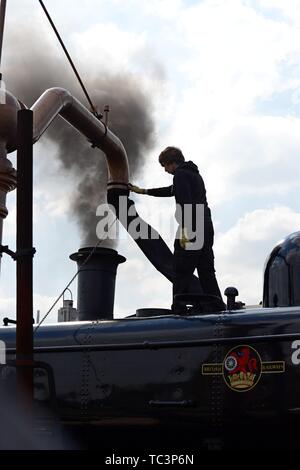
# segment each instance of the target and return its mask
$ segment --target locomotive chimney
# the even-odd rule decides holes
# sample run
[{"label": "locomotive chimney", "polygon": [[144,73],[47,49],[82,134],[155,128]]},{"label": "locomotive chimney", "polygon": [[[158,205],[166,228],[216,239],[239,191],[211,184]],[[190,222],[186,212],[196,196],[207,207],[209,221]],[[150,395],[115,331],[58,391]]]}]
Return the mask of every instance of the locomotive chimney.
[{"label": "locomotive chimney", "polygon": [[71,255],[70,259],[76,261],[78,266],[78,297],[77,301],[78,317],[79,321],[91,321],[101,319],[109,320],[113,319],[113,315],[115,288],[115,278],[118,265],[125,262],[126,258],[118,254],[116,250],[105,248],[98,248],[94,249],[90,247],[86,247]]}]

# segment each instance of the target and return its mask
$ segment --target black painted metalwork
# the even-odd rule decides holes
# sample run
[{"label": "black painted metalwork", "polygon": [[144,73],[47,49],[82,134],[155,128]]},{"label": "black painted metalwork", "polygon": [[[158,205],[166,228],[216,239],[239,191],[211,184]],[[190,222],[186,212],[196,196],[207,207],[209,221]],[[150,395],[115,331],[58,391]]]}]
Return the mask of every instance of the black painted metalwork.
[{"label": "black painted metalwork", "polygon": [[263,303],[263,307],[276,307],[295,306],[300,305],[300,232],[295,232],[288,236],[273,249],[266,262],[264,272],[264,280]]},{"label": "black painted metalwork", "polygon": [[106,248],[97,248],[95,249],[91,248],[81,248],[78,252],[71,255],[70,258],[78,263],[78,318],[82,321],[102,319],[112,319],[113,315],[115,286],[115,280],[117,268],[120,263],[124,263],[126,260],[123,256],[119,255],[115,250]]},{"label": "black painted metalwork", "polygon": [[17,250],[17,255],[16,259],[17,263],[17,317],[16,340],[16,352],[18,385],[26,392],[25,394],[30,402],[33,398],[33,372],[32,367],[26,367],[31,365],[33,360],[33,258],[35,251],[33,247],[32,223],[33,217],[33,112],[25,109],[18,112],[18,132],[17,137],[18,141],[17,158],[17,238],[16,242]]},{"label": "black painted metalwork", "polygon": [[[79,424],[89,427],[89,439],[105,435],[110,425],[129,432],[133,425],[138,429],[137,435],[141,437],[146,428],[149,432],[171,426],[172,435],[179,436],[185,431],[199,443],[199,448],[205,447],[207,440],[216,439],[227,448],[246,445],[255,448],[263,438],[263,446],[279,446],[275,423],[279,418],[287,431],[284,437],[287,447],[293,443],[291,438],[293,426],[300,418],[300,404],[299,399],[300,367],[297,363],[300,353],[300,308],[250,309],[218,314],[187,316],[166,315],[153,317],[136,317],[107,321],[80,322],[41,326],[36,335],[34,352],[36,360],[48,364],[52,371],[55,385],[59,419],[71,429],[78,429]],[[259,366],[256,385],[242,390],[230,388],[226,380],[226,371],[230,371],[231,363],[225,361],[243,348],[251,349],[256,355]],[[0,338],[6,345],[7,360],[13,359],[15,351],[15,327],[0,328]],[[250,440],[241,443],[245,436]]]}]

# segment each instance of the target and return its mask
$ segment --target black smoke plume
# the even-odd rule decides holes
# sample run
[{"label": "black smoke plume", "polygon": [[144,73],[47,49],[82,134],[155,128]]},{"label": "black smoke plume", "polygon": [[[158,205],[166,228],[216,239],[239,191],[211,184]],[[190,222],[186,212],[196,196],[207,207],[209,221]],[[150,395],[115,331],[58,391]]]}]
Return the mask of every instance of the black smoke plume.
[{"label": "black smoke plume", "polygon": [[[154,143],[154,123],[151,115],[152,109],[150,97],[143,92],[140,84],[133,76],[122,73],[112,75],[96,56],[94,64],[87,64],[86,70],[80,70],[83,80],[96,107],[101,113],[105,104],[109,104],[111,111],[109,115],[109,127],[123,142],[128,155],[131,177],[136,176],[141,168],[146,154]],[[52,42],[43,35],[43,31],[37,31],[33,27],[7,32],[6,41],[4,79],[8,90],[29,107],[33,104],[46,89],[57,86],[65,88],[80,100],[85,106],[89,107],[76,79],[54,36]],[[74,189],[71,211],[79,225],[82,237],[82,246],[95,245],[98,241],[95,230],[97,222],[96,209],[99,204],[105,202],[107,173],[104,155],[97,149],[92,149],[89,143],[59,117],[56,122],[50,126],[46,133],[47,138],[56,142],[59,146],[58,156],[67,172],[76,177],[77,185]],[[99,69],[99,75],[95,78],[97,69]],[[91,76],[86,72],[92,69]]]}]

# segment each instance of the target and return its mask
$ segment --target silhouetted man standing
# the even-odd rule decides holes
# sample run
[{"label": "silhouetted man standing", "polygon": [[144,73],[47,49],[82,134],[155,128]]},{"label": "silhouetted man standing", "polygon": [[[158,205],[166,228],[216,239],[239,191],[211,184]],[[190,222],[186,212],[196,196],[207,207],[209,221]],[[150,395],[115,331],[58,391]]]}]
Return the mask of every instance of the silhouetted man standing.
[{"label": "silhouetted man standing", "polygon": [[207,203],[205,185],[196,165],[190,161],[186,162],[181,150],[175,147],[167,147],[159,156],[159,161],[167,173],[174,175],[173,184],[167,187],[150,189],[144,189],[129,184],[130,190],[137,193],[160,197],[169,197],[174,196],[176,201],[176,219],[179,224],[174,245],[174,262],[173,303],[172,308],[176,314],[181,309],[174,300],[175,295],[189,292],[189,283],[195,269],[197,270],[203,293],[218,296],[221,300],[221,295],[215,274],[214,263],[213,245],[214,233],[210,210]]}]

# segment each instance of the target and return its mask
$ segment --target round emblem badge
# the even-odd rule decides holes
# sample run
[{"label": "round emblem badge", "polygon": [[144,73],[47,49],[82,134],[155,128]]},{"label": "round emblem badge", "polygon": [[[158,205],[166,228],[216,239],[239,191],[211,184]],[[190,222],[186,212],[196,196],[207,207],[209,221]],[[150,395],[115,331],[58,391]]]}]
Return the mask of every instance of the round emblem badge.
[{"label": "round emblem badge", "polygon": [[243,392],[251,390],[258,382],[261,376],[262,362],[258,352],[252,347],[245,345],[241,345],[235,347],[228,352],[224,359],[222,370],[224,380],[229,387],[234,391]]}]

